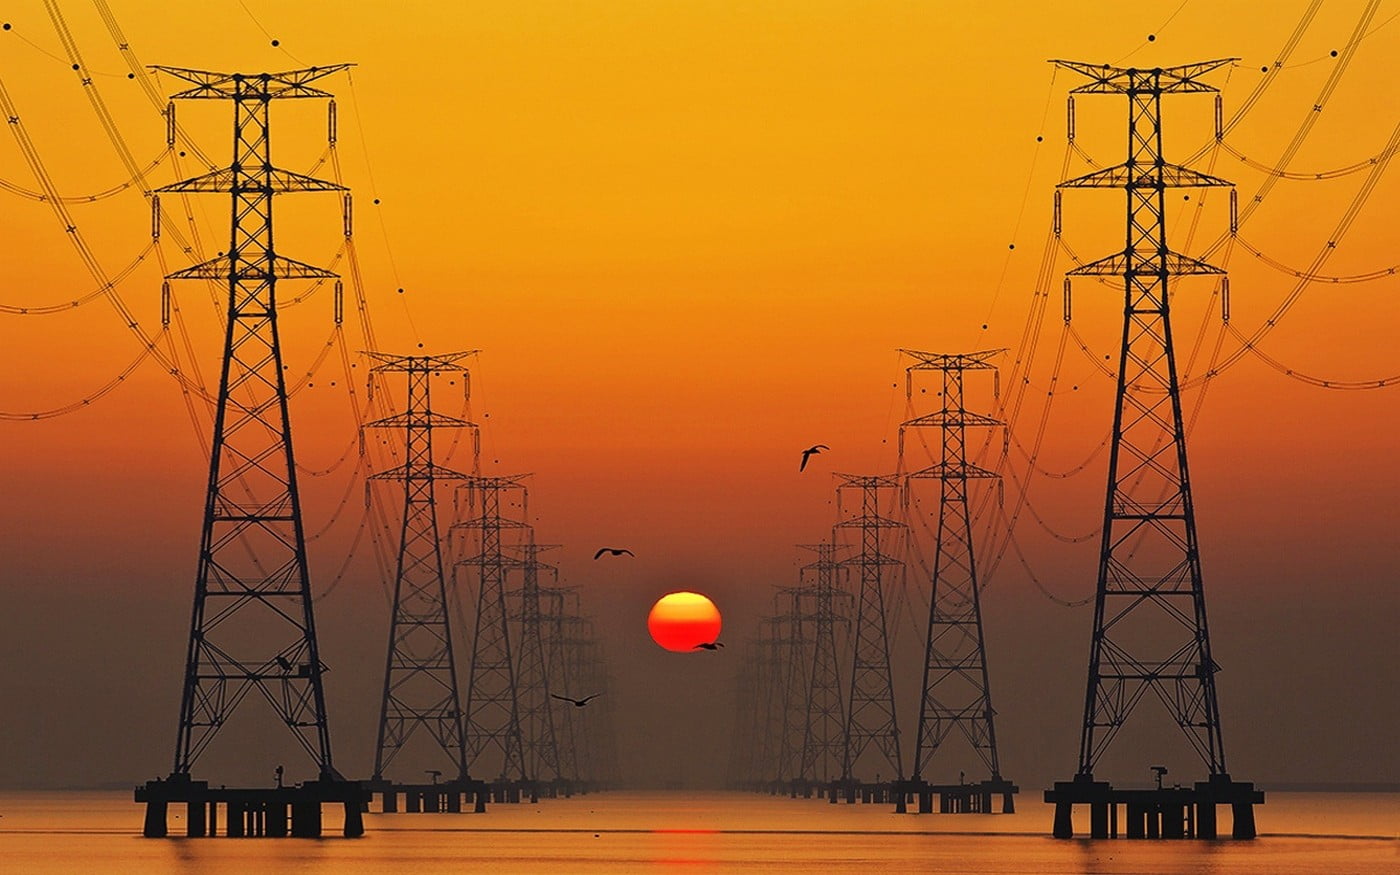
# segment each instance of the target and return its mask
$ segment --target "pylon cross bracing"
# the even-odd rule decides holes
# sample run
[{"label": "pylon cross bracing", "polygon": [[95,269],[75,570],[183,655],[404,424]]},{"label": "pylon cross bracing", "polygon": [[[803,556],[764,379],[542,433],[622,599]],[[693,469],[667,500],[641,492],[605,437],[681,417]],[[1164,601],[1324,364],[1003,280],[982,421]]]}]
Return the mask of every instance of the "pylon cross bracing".
[{"label": "pylon cross bracing", "polygon": [[376,352],[365,353],[376,362],[371,374],[403,373],[407,380],[407,398],[405,412],[366,424],[369,428],[404,430],[405,459],[402,465],[374,474],[371,479],[403,483],[403,509],[373,778],[378,781],[417,731],[423,729],[442,750],[457,777],[466,778],[468,764],[443,560],[437,506],[438,483],[463,480],[468,476],[435,463],[432,432],[442,428],[477,429],[474,423],[432,411],[432,379],[441,373],[462,374],[464,387],[467,369],[461,362],[476,351],[430,356],[394,356]]},{"label": "pylon cross bracing", "polygon": [[1077,781],[1092,780],[1093,769],[1139,703],[1149,692],[1160,700],[1215,778],[1226,774],[1215,681],[1218,668],[1211,655],[1176,358],[1171,329],[1169,281],[1180,275],[1223,274],[1220,269],[1170,250],[1167,239],[1165,193],[1169,187],[1228,186],[1226,181],[1167,162],[1163,156],[1161,98],[1163,94],[1216,92],[1201,77],[1235,59],[1223,59],[1168,68],[1137,69],[1054,61],[1092,80],[1070,93],[1116,93],[1128,97],[1128,148],[1125,163],[1064,182],[1062,188],[1120,188],[1126,195],[1126,248],[1071,271],[1069,276],[1117,276],[1123,278],[1125,303],[1105,507]]},{"label": "pylon cross bracing", "polygon": [[904,775],[895,701],[885,603],[885,583],[891,569],[904,566],[886,546],[888,539],[905,528],[901,522],[881,514],[881,493],[897,491],[901,486],[900,478],[892,475],[858,475],[838,474],[838,503],[843,492],[854,491],[860,495],[860,513],[835,525],[837,531],[852,530],[858,534],[857,553],[839,565],[857,578],[856,610],[852,635],[852,662],[843,739],[842,781],[856,780],[855,772],[867,748],[874,744],[894,779]]},{"label": "pylon cross bracing", "polygon": [[343,64],[277,73],[232,74],[167,67],[154,68],[194,84],[173,98],[230,100],[233,104],[234,157],[229,167],[164,187],[160,192],[227,192],[232,201],[229,249],[214,259],[170,274],[166,279],[202,279],[224,283],[227,290],[223,355],[215,416],[208,482],[173,774],[185,776],[239,707],[254,690],[267,702],[327,779],[335,778],[322,682],[323,667],[316,638],[301,506],[297,482],[277,310],[278,280],[335,277],[331,272],[282,256],[273,247],[273,195],[287,192],[344,190],[342,185],[274,168],[271,162],[270,104],[274,99],[332,97],[311,83],[351,66]]},{"label": "pylon cross bracing", "polygon": [[921,427],[939,430],[940,454],[930,465],[906,474],[905,489],[912,491],[921,479],[939,483],[938,522],[931,581],[930,604],[919,718],[913,762],[913,780],[926,780],[932,760],[953,730],[958,730],[995,781],[1001,778],[980,605],[980,591],[968,499],[971,483],[996,480],[997,475],[968,461],[967,429],[1001,428],[999,420],[967,410],[964,391],[966,371],[998,373],[991,360],[1005,350],[990,350],[967,354],[940,354],[901,350],[917,360],[908,369],[910,396],[914,371],[934,371],[940,376],[940,410],[905,422],[899,429],[900,468],[904,471],[905,431]]}]

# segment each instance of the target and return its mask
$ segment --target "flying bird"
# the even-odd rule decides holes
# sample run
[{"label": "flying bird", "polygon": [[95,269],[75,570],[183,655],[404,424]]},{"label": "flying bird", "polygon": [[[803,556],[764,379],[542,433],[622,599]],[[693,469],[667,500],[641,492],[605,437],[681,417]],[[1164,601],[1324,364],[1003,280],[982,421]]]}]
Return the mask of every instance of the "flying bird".
[{"label": "flying bird", "polygon": [[823,450],[831,449],[825,445],[815,445],[801,452],[802,456],[799,471],[803,471],[812,455],[818,454]]},{"label": "flying bird", "polygon": [[576,699],[551,693],[551,697],[572,703],[576,707],[584,707],[591,699],[598,697],[602,693],[595,693],[581,699]]},{"label": "flying bird", "polygon": [[693,649],[704,649],[710,651],[714,651],[725,646],[722,642],[714,641],[716,642],[702,643],[696,644]]},{"label": "flying bird", "polygon": [[605,547],[600,549],[594,554],[593,559],[597,560],[605,554],[616,556],[626,555],[631,556],[636,556],[633,552],[628,549],[609,548]]}]

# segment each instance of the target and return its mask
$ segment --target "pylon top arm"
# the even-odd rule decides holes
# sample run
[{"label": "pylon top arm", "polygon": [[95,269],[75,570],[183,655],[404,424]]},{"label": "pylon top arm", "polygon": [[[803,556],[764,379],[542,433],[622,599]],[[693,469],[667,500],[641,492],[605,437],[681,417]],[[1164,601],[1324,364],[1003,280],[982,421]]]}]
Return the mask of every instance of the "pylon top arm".
[{"label": "pylon top arm", "polygon": [[265,180],[258,175],[243,174],[237,177],[231,168],[221,168],[156,189],[156,193],[181,192],[252,193],[261,191],[269,194],[312,191],[348,191],[348,187],[341,184],[278,168],[270,168]]},{"label": "pylon top arm", "polygon": [[[193,83],[196,87],[171,95],[172,98],[191,99],[223,99],[241,97],[264,96],[268,98],[283,98],[332,97],[330,93],[317,88],[309,87],[309,83],[353,66],[350,62],[328,66],[307,68],[276,73],[245,74],[198,70],[171,66],[153,65],[149,69],[169,74],[177,78]],[[254,89],[239,91],[239,84],[249,82],[254,83]]]},{"label": "pylon top arm", "polygon": [[832,475],[840,480],[838,488],[850,487],[861,488],[895,488],[900,486],[900,478],[896,475],[858,475],[836,472]]},{"label": "pylon top arm", "polygon": [[466,371],[466,367],[457,363],[480,352],[480,350],[469,350],[442,354],[414,356],[401,356],[375,351],[364,350],[362,354],[382,363],[372,367],[373,372],[446,371]]},{"label": "pylon top arm", "polygon": [[[1217,92],[1217,88],[1200,81],[1198,77],[1240,59],[1232,57],[1165,68],[1121,68],[1106,64],[1095,64],[1057,59],[1050,59],[1051,64],[1079,73],[1092,80],[1089,84],[1072,89],[1071,93],[1120,93],[1125,94],[1148,90],[1164,93],[1192,93]],[[1156,81],[1150,88],[1144,89],[1137,77],[1141,73],[1154,73]]]},{"label": "pylon top arm", "polygon": [[903,348],[899,348],[897,352],[915,359],[916,363],[910,366],[905,370],[926,369],[994,369],[995,365],[990,363],[991,359],[1007,351],[1006,347],[962,354],[948,354],[928,352]]},{"label": "pylon top arm", "polygon": [[463,419],[430,411],[415,411],[407,413],[401,413],[365,423],[364,428],[395,428],[400,429],[408,427],[433,428],[451,427],[458,428],[477,428],[476,423]]}]

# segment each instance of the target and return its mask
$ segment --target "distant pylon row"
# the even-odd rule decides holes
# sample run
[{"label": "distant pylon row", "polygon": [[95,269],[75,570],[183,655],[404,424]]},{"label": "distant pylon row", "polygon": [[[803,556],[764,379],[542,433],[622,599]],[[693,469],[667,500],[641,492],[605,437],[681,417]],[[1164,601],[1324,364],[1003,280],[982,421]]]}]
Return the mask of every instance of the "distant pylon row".
[{"label": "distant pylon row", "polygon": [[[430,379],[444,373],[459,376],[467,402],[471,385],[464,361],[472,352],[398,357],[370,352],[379,363],[372,373],[405,373],[409,387],[405,411],[370,423],[369,427],[403,429],[406,449],[405,462],[374,477],[404,483],[403,520],[373,785],[388,781],[386,771],[420,728],[431,740],[425,765],[439,758],[447,768],[423,771],[453,775],[460,781],[479,779],[519,785],[530,795],[600,785],[605,776],[594,770],[603,758],[593,748],[609,710],[606,698],[583,715],[563,700],[605,690],[606,679],[574,589],[540,586],[542,572],[557,581],[557,569],[538,558],[554,545],[539,545],[528,519],[526,475],[481,476],[475,423],[433,411]],[[451,618],[453,580],[444,574],[443,544],[438,518],[437,483],[456,483],[455,520],[448,528],[461,547],[455,564],[476,596],[464,707],[459,692]],[[458,472],[434,463],[432,432],[440,428],[468,429],[473,432],[471,473]]]},{"label": "distant pylon row", "polygon": [[[989,362],[1001,349],[964,355],[945,355],[903,350],[916,361],[906,369],[906,393],[912,401],[916,371],[937,370],[941,375],[941,409],[905,421],[899,429],[900,472],[890,475],[837,475],[838,520],[828,543],[812,546],[818,559],[800,570],[801,585],[778,590],[774,614],[761,622],[759,639],[751,644],[752,677],[741,679],[741,694],[751,700],[740,712],[751,716],[738,725],[730,778],[735,785],[795,795],[896,802],[902,809],[908,796],[918,796],[920,810],[930,810],[932,794],[939,793],[947,810],[991,811],[990,794],[1002,794],[1007,812],[1016,788],[1001,778],[983,638],[968,500],[969,483],[997,476],[968,462],[967,429],[1000,426],[996,420],[964,408],[964,371],[995,370]],[[930,603],[919,714],[911,773],[905,770],[891,653],[891,600],[907,582],[905,552],[917,552],[916,536],[905,522],[912,494],[928,479],[940,482],[929,592]],[[985,781],[968,785],[961,770],[957,784],[931,784],[925,777],[935,754],[956,729],[989,772]],[[906,429],[938,428],[942,454],[928,466],[909,471],[905,458]],[[858,510],[844,511],[847,494],[859,494]]]}]

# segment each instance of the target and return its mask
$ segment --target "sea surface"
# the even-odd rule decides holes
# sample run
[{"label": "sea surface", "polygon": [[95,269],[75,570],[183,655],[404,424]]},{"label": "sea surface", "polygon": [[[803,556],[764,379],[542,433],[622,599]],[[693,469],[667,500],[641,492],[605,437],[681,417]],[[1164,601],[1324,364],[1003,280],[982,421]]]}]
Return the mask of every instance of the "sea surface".
[{"label": "sea surface", "polygon": [[[821,872],[833,875],[910,872],[996,873],[1255,873],[1259,875],[1400,873],[1400,793],[1268,793],[1268,803],[1256,811],[1260,835],[1256,841],[1054,840],[1048,836],[1053,808],[1040,802],[1038,790],[1018,796],[1018,812],[1012,815],[894,814],[887,805],[849,805],[738,793],[637,792],[617,791],[516,805],[493,805],[486,814],[367,814],[365,838],[349,840],[338,837],[340,815],[326,808],[328,839],[145,839],[140,836],[143,808],[126,792],[0,792],[0,873],[224,873],[539,872],[543,873],[720,872]],[[172,807],[171,832],[182,830]]]}]

